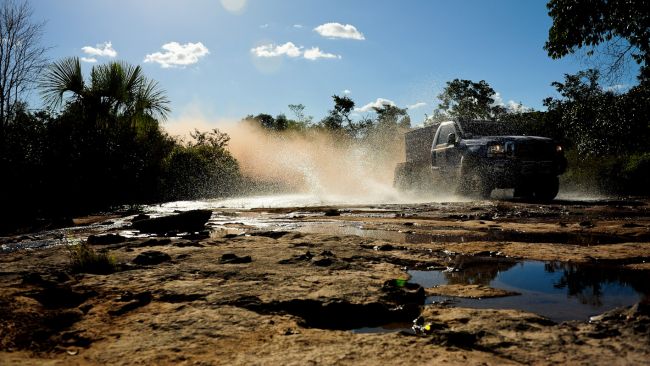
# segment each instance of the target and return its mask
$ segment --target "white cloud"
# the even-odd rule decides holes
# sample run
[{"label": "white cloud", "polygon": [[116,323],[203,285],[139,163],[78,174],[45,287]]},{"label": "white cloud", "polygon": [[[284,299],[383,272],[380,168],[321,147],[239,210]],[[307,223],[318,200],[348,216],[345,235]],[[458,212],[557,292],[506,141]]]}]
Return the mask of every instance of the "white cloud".
[{"label": "white cloud", "polygon": [[322,52],[318,47],[312,47],[312,48],[305,50],[303,55],[305,59],[312,60],[316,60],[322,58],[331,59],[336,58],[341,60],[342,56],[333,54],[331,53]]},{"label": "white cloud", "polygon": [[269,44],[261,45],[250,50],[254,56],[262,58],[267,58],[285,56],[292,58],[302,57],[309,60],[326,59],[338,59],[342,58],[341,56],[321,51],[318,47],[313,47],[303,51],[304,46],[297,46],[292,42],[287,42],[281,45]]},{"label": "white cloud", "polygon": [[320,25],[313,29],[323,37],[334,38],[339,38],[361,40],[366,40],[363,34],[357,30],[355,26],[348,24],[344,25],[339,23],[335,23],[331,22]]},{"label": "white cloud", "polygon": [[264,29],[268,28],[269,26],[268,22],[267,24],[263,24],[259,26],[259,28]]},{"label": "white cloud", "polygon": [[351,92],[351,91],[347,89],[343,90],[343,93],[347,95],[352,93]]},{"label": "white cloud", "polygon": [[358,108],[355,109],[356,112],[367,112],[374,111],[373,107],[374,108],[380,108],[385,105],[389,105],[393,106],[397,105],[392,101],[387,99],[381,98],[377,98],[376,102],[371,102],[367,104],[362,107]]},{"label": "white cloud", "polygon": [[521,103],[518,103],[512,100],[509,100],[507,105],[507,109],[511,112],[516,113],[520,113],[529,112],[533,110],[532,108],[526,106]]},{"label": "white cloud", "polygon": [[416,103],[411,105],[407,105],[407,109],[415,109],[423,107],[427,105],[427,103],[423,102],[418,102]]},{"label": "white cloud", "polygon": [[91,57],[82,57],[79,59],[83,62],[91,63],[95,63],[99,61],[95,58]]},{"label": "white cloud", "polygon": [[109,57],[113,58],[117,56],[117,52],[112,48],[112,42],[109,41],[101,44],[97,44],[96,47],[86,46],[82,47],[82,51],[86,54],[92,56]]},{"label": "white cloud", "polygon": [[303,27],[303,25],[299,24],[294,24],[293,27],[297,29],[302,29]]},{"label": "white cloud", "polygon": [[262,57],[266,58],[271,57],[276,57],[284,55],[294,58],[302,55],[301,47],[296,46],[293,42],[286,42],[285,44],[281,45],[268,44],[259,46],[251,49],[251,52],[257,57]]},{"label": "white cloud", "polygon": [[158,52],[150,54],[147,54],[144,60],[145,63],[152,62],[160,64],[163,68],[182,67],[197,63],[199,59],[210,53],[209,50],[201,42],[193,43],[180,44],[176,42],[165,43],[161,48],[166,52]]},{"label": "white cloud", "polygon": [[494,96],[493,97],[494,101],[492,104],[493,108],[495,106],[505,106],[505,104],[499,92],[496,92]]},{"label": "white cloud", "polygon": [[224,8],[228,11],[235,14],[241,14],[244,10],[245,9],[247,4],[247,0],[221,0],[221,3]]}]

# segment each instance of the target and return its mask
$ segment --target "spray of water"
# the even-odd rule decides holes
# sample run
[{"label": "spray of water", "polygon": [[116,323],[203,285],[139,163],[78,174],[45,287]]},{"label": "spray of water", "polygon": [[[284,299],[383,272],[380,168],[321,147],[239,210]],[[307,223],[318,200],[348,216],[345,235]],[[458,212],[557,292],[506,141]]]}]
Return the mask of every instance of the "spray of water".
[{"label": "spray of water", "polygon": [[292,132],[270,132],[255,124],[241,122],[227,125],[223,128],[231,137],[230,150],[239,162],[243,174],[257,181],[274,182],[280,183],[273,199],[278,200],[278,195],[283,195],[286,201],[305,205],[314,204],[346,204],[417,202],[432,201],[432,196],[423,194],[410,195],[393,188],[393,175],[396,164],[404,160],[404,151],[403,140],[400,134],[391,138],[368,138],[360,140],[345,139],[325,131]]}]

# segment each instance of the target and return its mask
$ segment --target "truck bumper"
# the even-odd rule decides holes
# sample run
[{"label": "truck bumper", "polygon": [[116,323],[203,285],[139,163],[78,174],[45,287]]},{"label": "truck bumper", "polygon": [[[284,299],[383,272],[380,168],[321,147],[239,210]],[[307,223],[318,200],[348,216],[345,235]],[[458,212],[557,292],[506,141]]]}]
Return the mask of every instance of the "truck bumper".
[{"label": "truck bumper", "polygon": [[497,159],[488,161],[484,165],[483,176],[488,181],[496,188],[514,188],[522,182],[538,179],[542,177],[557,176],[563,173],[566,169],[566,158],[559,161],[523,161],[507,159]]}]

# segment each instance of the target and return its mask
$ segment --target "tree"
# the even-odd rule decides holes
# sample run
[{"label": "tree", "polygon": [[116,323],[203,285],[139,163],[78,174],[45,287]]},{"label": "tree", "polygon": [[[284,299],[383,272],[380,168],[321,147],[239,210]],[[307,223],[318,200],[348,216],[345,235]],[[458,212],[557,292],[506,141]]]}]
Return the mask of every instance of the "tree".
[{"label": "tree", "polygon": [[313,118],[312,116],[306,116],[304,112],[305,108],[306,107],[302,104],[289,104],[288,106],[291,111],[294,115],[298,124],[305,126],[309,125],[312,122]]},{"label": "tree", "polygon": [[89,120],[98,123],[106,118],[123,118],[134,121],[144,117],[165,119],[170,111],[169,102],[163,90],[159,88],[158,83],[145,77],[140,66],[133,66],[123,62],[111,62],[107,64],[94,66],[91,71],[89,85],[84,79],[79,59],[75,57],[63,59],[50,65],[46,70],[41,80],[42,95],[46,103],[55,108],[60,107],[66,99],[66,93],[71,93],[73,97],[71,100],[79,103]]},{"label": "tree", "polygon": [[332,96],[335,104],[333,109],[329,111],[327,116],[321,121],[321,125],[327,129],[333,131],[341,131],[345,127],[344,124],[346,121],[349,128],[353,129],[353,123],[350,117],[350,114],[354,108],[355,104],[349,97],[345,96],[341,97],[337,95]]},{"label": "tree", "polygon": [[[562,97],[558,99],[548,97],[543,103],[547,107],[550,118],[558,122],[560,129],[576,148],[577,152],[582,156],[609,156],[628,153],[641,150],[647,150],[647,141],[650,127],[647,122],[648,104],[648,88],[637,87],[624,94],[618,94],[610,90],[603,89],[599,82],[599,72],[592,69],[565,76],[565,81],[551,83]],[[638,102],[645,99],[645,103]]]},{"label": "tree", "polygon": [[43,33],[43,23],[35,23],[31,22],[32,10],[27,2],[17,3],[12,0],[4,0],[0,6],[0,138],[9,118],[13,114],[15,106],[25,92],[30,88],[42,69],[46,65],[45,56],[46,48],[40,46],[41,37]]},{"label": "tree", "polygon": [[455,79],[448,82],[442,93],[437,96],[440,101],[438,109],[442,111],[437,113],[447,115],[451,117],[467,119],[487,119],[496,120],[507,111],[503,106],[495,105],[495,100],[496,92],[488,83],[483,80],[477,83],[470,80]]},{"label": "tree", "polygon": [[573,53],[577,50],[584,48],[588,49],[587,54],[603,53],[610,59],[608,67],[610,72],[615,72],[623,65],[625,60],[631,58],[640,65],[639,80],[644,81],[650,80],[650,14],[647,0],[550,0],[547,5],[553,23],[549,31],[548,39],[544,47],[550,57],[557,59]]},{"label": "tree", "polygon": [[373,107],[377,115],[377,124],[378,128],[399,127],[405,129],[410,128],[410,118],[407,112],[407,108],[400,108],[393,105],[388,104],[384,104],[379,107]]}]

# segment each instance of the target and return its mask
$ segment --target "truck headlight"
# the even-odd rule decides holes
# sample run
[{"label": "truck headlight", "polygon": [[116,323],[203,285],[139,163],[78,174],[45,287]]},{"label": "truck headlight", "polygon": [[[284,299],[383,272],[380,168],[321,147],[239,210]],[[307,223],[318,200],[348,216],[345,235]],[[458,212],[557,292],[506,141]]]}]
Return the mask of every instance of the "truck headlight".
[{"label": "truck headlight", "polygon": [[494,144],[488,146],[488,156],[500,156],[504,154],[505,152],[505,148],[503,144]]},{"label": "truck headlight", "polygon": [[563,148],[562,145],[556,145],[556,151],[557,153],[561,153],[563,152]]}]

